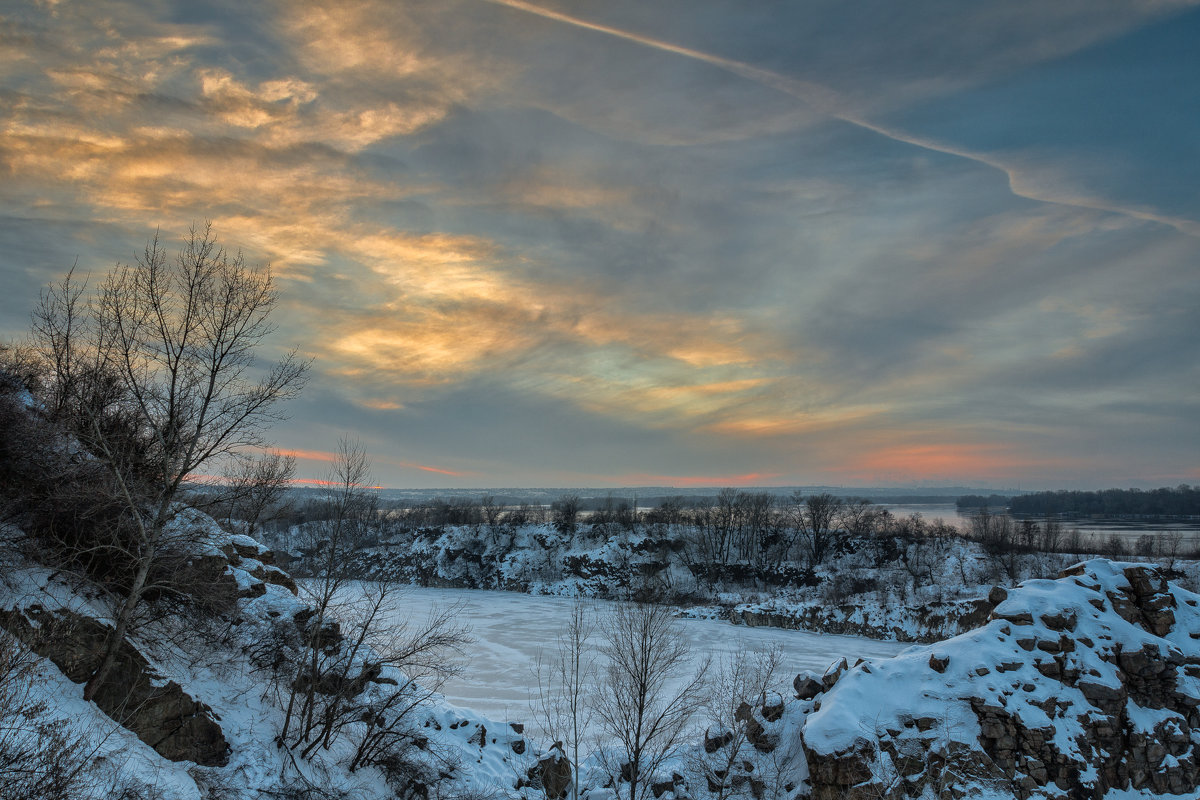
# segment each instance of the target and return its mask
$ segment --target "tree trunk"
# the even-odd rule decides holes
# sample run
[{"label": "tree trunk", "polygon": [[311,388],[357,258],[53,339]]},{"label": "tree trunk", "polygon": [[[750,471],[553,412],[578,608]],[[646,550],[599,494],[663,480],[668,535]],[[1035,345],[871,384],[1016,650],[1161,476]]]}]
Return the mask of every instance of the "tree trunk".
[{"label": "tree trunk", "polygon": [[152,541],[141,559],[132,585],[128,594],[123,601],[117,617],[115,629],[112,635],[108,638],[103,659],[96,670],[85,685],[83,697],[87,701],[91,701],[110,673],[122,645],[134,613],[139,603],[147,580],[150,567],[155,557],[156,544]]}]

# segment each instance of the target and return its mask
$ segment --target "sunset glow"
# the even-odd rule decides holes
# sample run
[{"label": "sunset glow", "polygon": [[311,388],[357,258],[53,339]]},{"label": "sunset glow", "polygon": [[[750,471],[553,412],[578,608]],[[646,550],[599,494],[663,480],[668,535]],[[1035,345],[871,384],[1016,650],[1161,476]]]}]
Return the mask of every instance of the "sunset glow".
[{"label": "sunset glow", "polygon": [[171,249],[195,220],[211,220],[218,238],[253,263],[269,261],[281,292],[268,357],[294,346],[313,361],[312,381],[269,436],[297,460],[298,482],[321,486],[341,437],[361,440],[372,459],[372,481],[395,487],[921,485],[1027,486],[1169,485],[1199,480],[1200,407],[1200,138],[1200,1],[1058,3],[906,4],[867,13],[855,4],[703,2],[468,0],[221,5],[104,1],[24,4],[0,11],[0,165],[0,335],[23,337],[40,288],[71,267],[96,274],[133,259],[156,229]]}]

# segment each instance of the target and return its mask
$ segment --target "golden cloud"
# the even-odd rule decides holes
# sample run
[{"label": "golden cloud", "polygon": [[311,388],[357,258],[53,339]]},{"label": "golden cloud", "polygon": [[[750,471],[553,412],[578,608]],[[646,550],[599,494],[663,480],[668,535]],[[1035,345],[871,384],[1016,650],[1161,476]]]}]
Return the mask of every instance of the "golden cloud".
[{"label": "golden cloud", "polygon": [[[106,47],[73,49],[49,70],[58,91],[51,104],[27,103],[0,125],[0,139],[12,177],[52,198],[59,192],[90,205],[95,216],[131,229],[153,225],[180,231],[194,218],[211,217],[222,239],[272,261],[279,276],[311,283],[344,273],[352,295],[331,303],[316,294],[287,297],[288,325],[308,336],[304,349],[319,356],[326,371],[348,378],[340,387],[366,408],[400,409],[394,388],[428,391],[483,374],[508,374],[515,383],[608,415],[641,415],[659,425],[727,421],[774,390],[766,362],[787,356],[781,344],[736,315],[681,312],[629,302],[621,286],[593,276],[530,277],[532,262],[483,236],[441,232],[416,234],[362,218],[361,209],[422,194],[455,199],[445,188],[416,181],[401,183],[364,171],[353,154],[389,137],[410,135],[445,117],[451,107],[507,80],[511,73],[458,56],[431,53],[420,41],[420,25],[410,25],[391,7],[328,10],[315,4],[290,13],[285,24],[302,71],[255,80],[194,61],[193,52],[206,35],[159,29],[139,38],[137,24],[117,19]],[[535,168],[498,190],[504,202],[564,209],[597,209],[600,221],[619,226],[632,197],[632,188],[576,172]],[[176,96],[182,87],[194,93],[152,113],[142,104],[156,92]],[[365,76],[378,79],[391,96],[359,94]]]}]

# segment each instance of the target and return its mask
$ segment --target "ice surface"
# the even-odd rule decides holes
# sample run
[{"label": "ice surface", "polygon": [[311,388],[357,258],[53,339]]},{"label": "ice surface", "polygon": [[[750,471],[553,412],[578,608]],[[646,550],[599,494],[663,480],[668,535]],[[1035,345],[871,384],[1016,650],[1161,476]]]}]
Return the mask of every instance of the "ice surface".
[{"label": "ice surface", "polygon": [[[449,702],[472,709],[492,719],[533,723],[530,707],[530,688],[535,685],[533,673],[539,648],[552,648],[575,603],[574,599],[493,591],[409,588],[401,604],[417,621],[425,618],[435,606],[460,605],[460,620],[469,624],[478,641],[471,649],[467,670],[441,688]],[[679,619],[676,624],[692,646],[696,663],[710,655],[716,658],[741,650],[765,650],[777,644],[785,654],[783,677],[788,683],[795,674],[808,669],[821,674],[832,662],[844,656],[852,663],[858,658],[888,658],[908,648],[908,644],[773,628],[751,628],[714,620]],[[602,601],[586,601],[601,614],[610,612],[615,604]]]}]

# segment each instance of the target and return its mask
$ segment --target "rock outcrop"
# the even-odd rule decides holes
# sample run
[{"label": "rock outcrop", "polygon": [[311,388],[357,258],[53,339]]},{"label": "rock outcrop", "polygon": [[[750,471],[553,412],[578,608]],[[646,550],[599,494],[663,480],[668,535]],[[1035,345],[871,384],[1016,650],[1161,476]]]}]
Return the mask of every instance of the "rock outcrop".
[{"label": "rock outcrop", "polygon": [[1075,798],[1103,798],[1110,790],[1151,792],[1156,796],[1197,796],[1200,782],[1200,596],[1173,585],[1151,566],[1095,560],[1066,570],[1057,580],[1029,580],[1006,595],[995,591],[991,620],[982,628],[935,645],[915,648],[890,661],[831,671],[802,732],[813,800],[920,797],[961,798],[988,792],[991,796]]},{"label": "rock outcrop", "polygon": [[747,605],[735,607],[728,612],[729,622],[755,627],[774,627],[878,638],[887,638],[903,642],[933,642],[967,631],[986,622],[994,603],[983,597],[931,604],[919,607],[903,606],[889,607],[881,618],[873,619],[860,605],[848,604],[833,605],[817,604],[777,609]]},{"label": "rock outcrop", "polygon": [[[175,681],[165,680],[154,671],[144,656],[127,642],[121,647],[112,671],[93,699],[97,706],[111,718],[133,732],[162,756],[171,761],[191,761],[204,766],[223,766],[227,763],[230,749],[211,710],[191,697]],[[0,611],[0,624],[38,654],[49,659],[71,680],[81,684],[87,681],[99,665],[112,628],[91,618],[63,609],[49,611],[37,604],[18,611]]]}]

